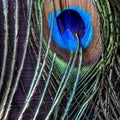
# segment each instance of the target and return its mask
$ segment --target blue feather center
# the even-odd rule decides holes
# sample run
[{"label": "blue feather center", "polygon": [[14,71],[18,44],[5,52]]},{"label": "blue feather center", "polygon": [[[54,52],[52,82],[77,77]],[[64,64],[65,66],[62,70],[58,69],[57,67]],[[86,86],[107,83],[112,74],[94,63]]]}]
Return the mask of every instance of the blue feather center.
[{"label": "blue feather center", "polygon": [[[57,11],[54,15],[54,21],[53,26],[52,37],[56,44],[60,47],[67,50],[72,51],[70,50],[76,51],[76,50],[78,43],[78,38],[77,40],[76,35],[77,33],[80,43],[80,44],[84,49],[88,47],[92,41],[94,33],[93,32],[92,22],[92,18],[90,14],[84,10],[80,8],[74,7],[70,7],[70,8],[62,10],[63,11]],[[49,15],[48,20],[48,27],[50,28],[52,21],[52,11]]]}]

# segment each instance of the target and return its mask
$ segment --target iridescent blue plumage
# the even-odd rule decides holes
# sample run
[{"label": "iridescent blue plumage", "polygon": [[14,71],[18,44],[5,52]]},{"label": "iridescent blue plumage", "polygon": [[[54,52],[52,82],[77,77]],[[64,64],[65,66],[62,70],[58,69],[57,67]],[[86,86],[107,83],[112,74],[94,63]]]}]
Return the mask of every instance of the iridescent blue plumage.
[{"label": "iridescent blue plumage", "polygon": [[71,31],[74,36],[75,38],[76,36],[76,32],[78,35],[80,39],[84,34],[85,30],[85,27],[84,22],[81,17],[76,11],[72,10],[68,10],[70,9],[66,10],[65,10],[62,12],[61,13],[57,18],[57,22],[61,33],[64,33],[65,30],[68,29]]},{"label": "iridescent blue plumage", "polygon": [[[78,35],[82,48],[87,48],[90,44],[93,38],[93,31],[92,22],[92,18],[90,14],[84,10],[80,8],[74,7],[70,7],[70,8],[62,10],[63,11],[57,11],[54,16],[53,32],[52,35],[53,40],[56,42],[59,47],[66,49],[70,51],[72,51],[70,50],[76,51],[76,50],[78,43],[78,39],[76,38],[76,34]],[[52,18],[52,13],[50,13],[48,19],[48,25],[50,29]]]}]

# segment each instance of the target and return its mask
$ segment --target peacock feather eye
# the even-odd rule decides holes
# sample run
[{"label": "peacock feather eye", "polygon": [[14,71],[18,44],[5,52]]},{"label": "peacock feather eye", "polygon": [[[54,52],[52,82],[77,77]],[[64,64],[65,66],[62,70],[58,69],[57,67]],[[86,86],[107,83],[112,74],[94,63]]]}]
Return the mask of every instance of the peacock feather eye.
[{"label": "peacock feather eye", "polygon": [[[82,65],[90,65],[97,62],[99,59],[101,55],[101,49],[100,45],[101,37],[99,33],[100,33],[100,28],[99,24],[100,20],[99,18],[99,14],[95,6],[90,1],[86,0],[83,1],[81,0],[76,1],[72,0],[69,1],[59,0],[54,1],[54,15],[52,11],[52,6],[49,0],[46,0],[45,2],[44,13],[43,12],[44,18],[44,35],[47,43],[47,38],[48,40],[50,33],[50,29],[53,21],[52,31],[52,35],[51,37],[52,39],[50,48],[52,52],[55,52],[58,58],[62,61],[66,63],[68,63],[70,58],[70,51],[74,51],[75,52],[79,42],[80,44],[80,45],[83,49],[83,56]],[[78,64],[79,63],[75,64],[78,65]]]},{"label": "peacock feather eye", "polygon": [[[77,47],[78,43],[79,42],[82,47],[82,48],[86,48],[90,45],[91,41],[92,43],[93,35],[92,18],[90,14],[84,10],[80,8],[76,7],[69,7],[68,9],[60,10],[62,11],[57,11],[54,16],[54,20],[52,36],[53,39],[58,46],[64,49],[66,49],[70,51],[72,50],[75,51]],[[52,13],[50,13],[48,19],[48,27],[50,28],[52,21]],[[78,39],[76,36],[77,33]],[[78,40],[79,38],[79,41]]]},{"label": "peacock feather eye", "polygon": [[120,0],[10,0],[0,0],[0,120],[20,120],[24,119],[29,120],[29,119],[38,120],[120,120]]},{"label": "peacock feather eye", "polygon": [[85,30],[85,25],[83,20],[79,14],[79,13],[74,10],[73,10],[67,9],[69,10],[65,10],[62,12],[61,13],[57,18],[57,23],[59,27],[60,33],[64,33],[66,29],[69,29],[72,33],[75,38],[76,36],[76,32],[78,34],[79,38],[82,38],[84,34]]}]

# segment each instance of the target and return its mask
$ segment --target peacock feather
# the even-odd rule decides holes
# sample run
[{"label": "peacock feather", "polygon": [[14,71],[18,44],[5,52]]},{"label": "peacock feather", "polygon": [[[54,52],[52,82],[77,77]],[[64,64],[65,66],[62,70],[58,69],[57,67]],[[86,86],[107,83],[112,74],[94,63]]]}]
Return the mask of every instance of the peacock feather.
[{"label": "peacock feather", "polygon": [[56,120],[120,120],[120,55],[120,48],[120,1],[118,0],[44,0],[1,0],[0,3],[0,76],[0,120],[8,120],[6,119],[15,120]]}]

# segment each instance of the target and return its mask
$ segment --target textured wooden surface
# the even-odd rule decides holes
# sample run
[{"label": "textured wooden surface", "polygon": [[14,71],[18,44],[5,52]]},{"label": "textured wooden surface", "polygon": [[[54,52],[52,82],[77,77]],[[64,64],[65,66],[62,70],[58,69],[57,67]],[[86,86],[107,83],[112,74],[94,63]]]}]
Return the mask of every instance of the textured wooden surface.
[{"label": "textured wooden surface", "polygon": [[[91,2],[90,0],[75,0],[77,1],[73,0],[66,0],[68,1],[60,0],[62,1],[58,0],[55,0],[54,5],[55,11],[58,11],[62,9],[67,8],[70,6],[74,6],[79,7],[85,10],[91,14],[92,18],[92,22],[94,30],[94,38],[90,46],[85,51],[84,49],[83,56],[83,64],[85,65],[89,65],[96,62],[100,57],[101,53],[100,44],[100,39],[101,39],[99,35],[99,22],[100,22],[99,20],[98,13],[95,7]],[[44,31],[46,39],[48,38],[49,32],[47,24],[48,20],[48,16],[49,14],[52,10],[52,6],[49,0],[47,0],[45,1],[44,12]],[[64,50],[59,47],[52,41],[51,44],[51,49],[55,52],[56,52],[58,56],[62,59],[64,59],[66,61],[70,60],[69,59],[69,52],[66,50]]]}]

